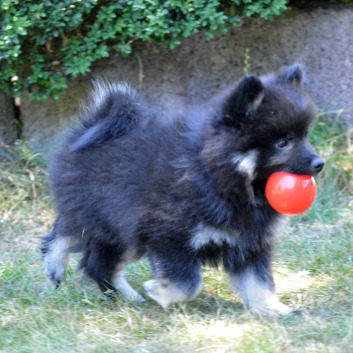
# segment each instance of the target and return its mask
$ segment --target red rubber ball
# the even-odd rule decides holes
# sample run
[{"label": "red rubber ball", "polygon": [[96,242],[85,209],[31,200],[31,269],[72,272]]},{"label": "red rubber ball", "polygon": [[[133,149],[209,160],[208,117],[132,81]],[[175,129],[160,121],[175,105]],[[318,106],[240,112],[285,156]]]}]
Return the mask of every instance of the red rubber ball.
[{"label": "red rubber ball", "polygon": [[297,215],[306,211],[314,202],[316,195],[316,184],[315,180],[312,176],[291,174],[287,172],[276,172],[270,176],[267,182],[265,191],[268,202],[277,212],[287,215]]}]

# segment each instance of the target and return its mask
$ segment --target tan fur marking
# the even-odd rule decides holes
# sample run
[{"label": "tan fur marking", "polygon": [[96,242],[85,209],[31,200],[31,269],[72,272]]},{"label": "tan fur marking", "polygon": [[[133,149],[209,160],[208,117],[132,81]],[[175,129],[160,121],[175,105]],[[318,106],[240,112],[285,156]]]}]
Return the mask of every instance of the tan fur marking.
[{"label": "tan fur marking", "polygon": [[270,316],[286,315],[291,313],[293,309],[279,301],[274,292],[267,288],[264,283],[259,280],[254,273],[253,269],[249,269],[240,276],[234,276],[230,278],[230,282],[233,288],[237,291],[244,301],[245,304],[252,312],[264,314]]},{"label": "tan fur marking", "polygon": [[48,253],[44,257],[44,271],[47,277],[51,280],[60,280],[64,277],[70,258],[69,250],[74,244],[74,240],[70,237],[58,237],[50,244]]},{"label": "tan fur marking", "polygon": [[171,304],[175,303],[179,303],[189,301],[193,299],[198,295],[202,288],[202,281],[198,286],[193,295],[189,296],[185,294],[182,290],[177,287],[168,280],[166,279],[154,279],[145,282],[144,287],[148,295],[164,308],[168,308]]},{"label": "tan fur marking", "polygon": [[116,269],[112,277],[111,283],[117,291],[121,292],[122,295],[129,300],[131,300],[141,302],[145,301],[145,300],[138,292],[133,289],[127,281],[124,275],[124,270],[122,265],[120,264]]}]

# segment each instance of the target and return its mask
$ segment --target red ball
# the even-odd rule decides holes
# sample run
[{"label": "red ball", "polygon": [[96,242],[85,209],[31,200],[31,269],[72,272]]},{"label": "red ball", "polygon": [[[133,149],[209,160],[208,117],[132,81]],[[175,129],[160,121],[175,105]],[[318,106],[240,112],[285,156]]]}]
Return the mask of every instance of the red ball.
[{"label": "red ball", "polygon": [[276,172],[270,176],[267,182],[265,191],[268,202],[277,212],[287,215],[295,215],[305,212],[313,203],[316,196],[316,184],[315,180],[312,176],[291,174],[287,172]]}]

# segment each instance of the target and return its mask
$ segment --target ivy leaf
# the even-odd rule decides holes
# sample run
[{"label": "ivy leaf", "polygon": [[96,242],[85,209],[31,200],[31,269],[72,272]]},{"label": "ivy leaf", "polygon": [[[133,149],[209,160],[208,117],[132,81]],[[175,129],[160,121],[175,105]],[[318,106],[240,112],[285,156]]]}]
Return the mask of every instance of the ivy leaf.
[{"label": "ivy leaf", "polygon": [[268,19],[278,15],[286,9],[287,0],[179,0],[128,0],[120,1],[92,0],[47,0],[39,2],[35,0],[1,0],[0,5],[0,89],[10,95],[19,96],[23,90],[29,90],[31,99],[57,98],[67,85],[67,81],[89,72],[95,61],[108,56],[111,49],[125,56],[132,55],[135,41],[151,41],[163,43],[170,48],[178,46],[182,39],[202,31],[207,39],[213,38],[215,32],[225,32],[238,23],[243,16],[251,17],[256,16]]}]

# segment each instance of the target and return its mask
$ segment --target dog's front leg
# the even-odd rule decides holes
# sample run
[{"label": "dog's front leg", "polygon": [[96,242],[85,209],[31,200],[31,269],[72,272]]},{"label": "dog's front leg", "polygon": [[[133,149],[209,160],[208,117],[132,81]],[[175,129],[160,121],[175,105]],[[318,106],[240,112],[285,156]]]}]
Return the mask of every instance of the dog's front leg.
[{"label": "dog's front leg", "polygon": [[175,243],[168,246],[155,246],[155,248],[150,247],[149,252],[149,257],[154,274],[154,279],[145,282],[144,287],[148,295],[164,308],[166,308],[175,303],[180,303],[192,300],[198,295],[202,288],[202,278],[200,268],[200,262],[196,259],[189,256],[189,253],[182,248],[178,248]]},{"label": "dog's front leg", "polygon": [[295,310],[280,302],[275,293],[275,285],[273,279],[270,260],[268,254],[262,254],[259,258],[240,269],[229,271],[231,285],[240,296],[249,310],[255,313],[263,314],[269,316],[278,316],[287,315],[295,312]]}]

